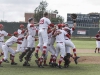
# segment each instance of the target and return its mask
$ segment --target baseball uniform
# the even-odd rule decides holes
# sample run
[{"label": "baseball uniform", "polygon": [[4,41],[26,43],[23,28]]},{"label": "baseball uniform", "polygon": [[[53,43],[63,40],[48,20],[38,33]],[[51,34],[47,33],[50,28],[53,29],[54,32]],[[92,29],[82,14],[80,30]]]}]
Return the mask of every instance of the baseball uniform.
[{"label": "baseball uniform", "polygon": [[[18,38],[20,38],[24,37],[25,31],[24,31],[20,29],[18,29],[17,33],[18,31]],[[17,44],[17,48],[16,52],[19,52],[20,50],[20,48],[21,44]],[[19,41],[22,42],[22,41],[23,40]]]},{"label": "baseball uniform", "polygon": [[2,51],[2,46],[4,42],[4,36],[8,36],[8,33],[6,31],[2,30],[0,32],[0,48]]},{"label": "baseball uniform", "polygon": [[29,23],[27,26],[28,32],[29,36],[28,34],[27,41],[27,47],[31,48],[35,48],[35,40],[36,30],[37,30],[35,26]]},{"label": "baseball uniform", "polygon": [[48,25],[52,23],[51,22],[48,18],[44,17],[40,19],[39,24],[39,30],[38,34],[39,40],[39,44],[37,45],[38,47],[42,46],[43,43],[43,51],[45,52],[47,47],[48,39],[48,32],[47,34]]}]

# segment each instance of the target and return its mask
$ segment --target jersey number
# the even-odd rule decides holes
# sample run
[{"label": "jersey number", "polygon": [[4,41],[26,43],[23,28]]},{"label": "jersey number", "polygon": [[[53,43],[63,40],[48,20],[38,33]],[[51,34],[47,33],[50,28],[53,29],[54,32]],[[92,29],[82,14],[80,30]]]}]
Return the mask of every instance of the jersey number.
[{"label": "jersey number", "polygon": [[42,24],[44,24],[44,19],[41,19],[39,23]]}]

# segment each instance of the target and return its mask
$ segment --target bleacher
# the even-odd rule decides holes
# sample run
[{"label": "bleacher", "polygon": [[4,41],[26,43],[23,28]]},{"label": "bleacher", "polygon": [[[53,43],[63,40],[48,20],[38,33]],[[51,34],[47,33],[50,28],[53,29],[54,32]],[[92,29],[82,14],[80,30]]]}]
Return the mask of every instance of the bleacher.
[{"label": "bleacher", "polygon": [[[79,28],[81,27],[84,28],[82,27],[86,28],[90,27],[91,28],[98,28],[99,26],[100,14],[77,14],[77,18],[76,23],[77,21],[77,27]],[[67,13],[67,24],[68,22],[69,26],[72,26],[73,21],[72,20],[69,13],[68,15]]]}]

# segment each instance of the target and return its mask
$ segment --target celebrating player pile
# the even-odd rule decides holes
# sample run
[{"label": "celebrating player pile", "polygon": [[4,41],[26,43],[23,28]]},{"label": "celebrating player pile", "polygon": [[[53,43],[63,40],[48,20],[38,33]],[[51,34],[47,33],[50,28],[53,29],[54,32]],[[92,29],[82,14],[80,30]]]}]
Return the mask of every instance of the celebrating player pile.
[{"label": "celebrating player pile", "polygon": [[[18,29],[18,31],[13,33],[13,36],[10,38],[4,43],[3,44],[4,40],[4,36],[11,35],[6,32],[2,30],[3,25],[0,25],[0,38],[3,38],[1,39],[0,40],[0,48],[3,50],[1,54],[0,55],[1,57],[4,53],[4,57],[0,60],[0,67],[2,62],[7,62],[8,60],[7,61],[8,56],[8,52],[12,53],[10,55],[11,65],[16,65],[18,64],[14,62],[14,58],[16,53],[21,52],[20,56],[19,57],[19,61],[22,62],[23,60],[23,58],[25,58],[25,62],[24,62],[23,66],[30,66],[29,61],[31,60],[32,54],[35,50],[35,57],[38,59],[36,60],[35,61],[38,66],[38,67],[43,68],[45,67],[43,66],[48,66],[46,62],[48,57],[48,52],[52,53],[51,54],[49,64],[51,67],[55,67],[62,68],[61,64],[64,60],[64,66],[66,69],[69,65],[71,61],[70,62],[70,57],[72,57],[75,62],[76,65],[78,63],[77,60],[79,58],[76,53],[76,48],[72,41],[71,40],[71,36],[76,27],[76,20],[77,16],[76,14],[72,14],[71,16],[73,21],[73,27],[71,28],[67,27],[69,26],[65,24],[59,24],[55,25],[51,23],[51,22],[48,18],[48,13],[46,13],[48,12],[44,13],[44,17],[40,19],[39,23],[39,27],[38,31],[35,25],[34,26],[34,22],[33,18],[30,18],[26,29],[25,28],[23,24],[20,25],[20,29]],[[37,32],[38,32],[38,36],[39,42],[36,48],[35,47],[35,41],[38,39],[35,37],[36,33]],[[17,45],[17,50],[13,50],[13,49],[9,47],[11,46],[15,43],[19,43]],[[58,64],[56,61],[58,57],[58,56],[60,52],[60,57],[58,61]],[[73,55],[71,52],[71,47],[73,50]],[[56,43],[56,47],[54,47],[54,43]],[[41,54],[39,57],[39,52],[41,52]]]}]

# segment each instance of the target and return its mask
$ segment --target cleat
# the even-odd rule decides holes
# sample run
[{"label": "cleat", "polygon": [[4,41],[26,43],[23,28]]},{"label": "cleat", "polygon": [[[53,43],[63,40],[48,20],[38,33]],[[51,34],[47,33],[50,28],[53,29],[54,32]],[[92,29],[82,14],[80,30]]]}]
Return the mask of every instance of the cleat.
[{"label": "cleat", "polygon": [[49,66],[47,64],[43,64],[43,66]]},{"label": "cleat", "polygon": [[77,60],[81,57],[75,57],[74,61],[76,65],[77,64],[78,64]]},{"label": "cleat", "polygon": [[38,59],[39,58],[38,53],[35,53],[35,57]]},{"label": "cleat", "polygon": [[38,64],[38,60],[35,60],[35,61],[39,68],[45,68],[43,66]]},{"label": "cleat", "polygon": [[53,67],[57,67],[58,66],[57,63],[52,63],[51,66]]},{"label": "cleat", "polygon": [[49,61],[49,65],[52,65],[51,61],[50,63]]},{"label": "cleat", "polygon": [[49,62],[49,66],[54,67],[53,63]]},{"label": "cleat", "polygon": [[68,65],[64,65],[64,68],[68,68],[70,66]]},{"label": "cleat", "polygon": [[44,68],[43,65],[38,65],[39,68]]},{"label": "cleat", "polygon": [[30,66],[29,62],[28,64],[27,62],[27,66]]},{"label": "cleat", "polygon": [[9,63],[9,61],[8,60],[4,60],[4,62]]},{"label": "cleat", "polygon": [[13,62],[12,61],[11,65],[17,65],[17,63]]},{"label": "cleat", "polygon": [[30,66],[30,64],[25,62],[23,65],[24,66]]},{"label": "cleat", "polygon": [[30,66],[30,64],[28,63],[24,63],[23,66]]},{"label": "cleat", "polygon": [[46,56],[46,54],[42,54],[43,58],[47,57]]},{"label": "cleat", "polygon": [[24,66],[28,65],[24,63],[23,66]]},{"label": "cleat", "polygon": [[60,65],[56,66],[61,69],[62,69],[62,66]]}]

